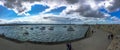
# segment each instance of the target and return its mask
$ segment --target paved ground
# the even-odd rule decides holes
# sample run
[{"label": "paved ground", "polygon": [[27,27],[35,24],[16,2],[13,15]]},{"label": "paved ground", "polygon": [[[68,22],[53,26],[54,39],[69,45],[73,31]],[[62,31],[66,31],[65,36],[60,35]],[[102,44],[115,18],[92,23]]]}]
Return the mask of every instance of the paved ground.
[{"label": "paved ground", "polygon": [[107,50],[108,45],[109,45],[111,40],[108,40],[107,37],[108,33],[101,30],[95,30],[96,32],[91,36],[93,37],[91,37],[87,39],[86,39],[76,42],[73,43],[73,46],[75,46],[74,49],[77,50]]},{"label": "paved ground", "polygon": [[[78,41],[72,43],[73,50],[106,50],[109,44],[110,44],[110,40],[107,39],[107,32],[102,31],[100,30],[96,30],[96,34],[95,32],[92,37],[82,40]],[[1,39],[0,37],[0,50],[66,50],[66,45],[65,44],[53,45],[44,45],[38,44],[24,43],[16,43],[5,39]]]}]

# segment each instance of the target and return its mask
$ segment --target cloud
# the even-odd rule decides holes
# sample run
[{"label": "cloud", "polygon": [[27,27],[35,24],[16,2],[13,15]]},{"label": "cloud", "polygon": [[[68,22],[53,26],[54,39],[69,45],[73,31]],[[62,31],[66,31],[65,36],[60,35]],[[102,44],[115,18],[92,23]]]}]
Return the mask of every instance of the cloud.
[{"label": "cloud", "polygon": [[75,13],[76,12],[80,14],[78,15],[81,15],[85,17],[89,17],[100,18],[104,18],[105,17],[104,13],[100,12],[97,10],[93,10],[89,7],[91,6],[85,5],[78,8],[78,9],[67,12],[68,14]]},{"label": "cloud", "polygon": [[68,3],[73,4],[79,2],[79,0],[66,0]]},{"label": "cloud", "polygon": [[118,11],[116,10],[120,9],[120,2],[119,4],[120,0],[112,0],[110,3],[113,5],[108,7],[107,6],[108,11],[112,12],[113,11]]},{"label": "cloud", "polygon": [[120,21],[120,19],[118,17],[114,16],[110,18],[112,19],[110,20],[115,21]]},{"label": "cloud", "polygon": [[74,23],[75,22],[79,22],[80,24],[81,20],[77,18],[63,17],[50,14],[49,15],[47,14],[48,15],[43,14],[34,16],[21,17],[10,20],[7,21],[7,23],[13,24],[11,23],[16,24],[16,23],[19,24],[25,24],[23,23],[28,24],[35,23],[39,23],[42,24],[40,23],[45,24],[70,24],[70,22]]},{"label": "cloud", "polygon": [[[58,22],[58,20],[61,24],[62,22],[67,20],[69,23],[69,20],[72,20],[76,22],[76,23],[85,22],[92,21],[96,21],[98,19],[99,19],[98,21],[104,21],[106,17],[110,17],[104,13],[99,11],[99,10],[101,7],[105,8],[109,11],[112,12],[110,11],[115,11],[120,8],[120,0],[113,0],[115,1],[111,0],[0,0],[0,4],[1,4],[6,7],[15,11],[16,13],[21,14],[29,14],[25,12],[27,12],[31,10],[31,6],[35,5],[36,4],[40,4],[46,6],[46,5],[50,7],[51,8],[47,9],[41,13],[37,15],[40,15],[40,17],[35,17],[37,16],[33,17],[25,17],[22,19],[23,18],[18,18],[10,21],[18,21],[16,20],[21,21],[27,21],[27,20],[31,22],[35,20],[37,21],[41,21],[39,20],[43,19],[43,21],[47,21],[51,20],[50,21]],[[63,6],[67,7],[66,8],[62,13],[61,11],[61,14],[55,17],[51,17],[51,15],[49,14],[46,16],[50,18],[48,19],[50,20],[46,19],[48,20],[44,20],[41,16],[43,16],[40,14],[43,14],[52,10],[52,9],[56,9],[57,8]],[[66,17],[70,19],[63,18]]]},{"label": "cloud", "polygon": [[0,19],[0,24],[4,24],[8,22],[8,20],[2,19]]},{"label": "cloud", "polygon": [[38,16],[30,16],[28,17],[22,17],[13,19],[8,21],[8,23],[13,24],[33,24],[31,23],[35,24],[38,23],[47,24],[51,23],[55,23],[57,22],[49,19],[45,19],[41,16],[42,17]]},{"label": "cloud", "polygon": [[35,4],[30,4],[36,2],[40,2],[42,0],[1,0],[1,1],[5,7],[6,7],[15,11],[16,13],[23,14],[28,11],[31,10],[31,6]]},{"label": "cloud", "polygon": [[[31,6],[35,4],[38,4],[47,5],[51,8],[46,11],[51,11],[49,10],[53,9],[57,7],[64,6],[68,6],[74,4],[75,4],[74,7],[77,3],[78,5],[76,6],[80,7],[78,6],[82,4],[84,3],[86,3],[84,2],[88,0],[0,0],[2,1],[4,6],[10,8],[8,9],[12,9],[17,13],[25,14],[24,13],[31,10]],[[91,1],[92,0],[90,0],[90,1]],[[83,4],[83,6],[84,6],[84,5]]]},{"label": "cloud", "polygon": [[[85,1],[81,0],[80,1],[80,2],[75,2],[79,4],[78,8],[74,10],[70,10],[70,9],[66,11],[64,11],[64,13],[69,14],[75,13],[76,12],[80,14],[78,15],[81,15],[85,17],[89,17],[98,18],[105,18],[110,16],[106,16],[106,14],[102,12],[99,11],[100,8],[105,8],[109,10],[107,11],[115,11],[119,9],[120,9],[120,3],[117,2],[120,2],[120,0],[83,0]],[[81,1],[82,1],[83,2],[81,2]]]},{"label": "cloud", "polygon": [[3,4],[3,6],[4,6],[15,11],[16,13],[21,14],[25,14],[26,12],[31,10],[31,6],[35,5],[36,4],[48,5],[53,8],[59,6],[57,5],[61,5],[61,3],[65,3],[60,1],[61,0],[47,0],[49,1],[45,0],[0,0]]},{"label": "cloud", "polygon": [[[75,16],[77,17],[70,17],[71,15],[66,17],[62,16],[63,17],[59,16],[58,16],[50,14],[49,15],[47,14],[42,14],[40,15],[33,16],[21,17],[10,20],[8,20],[0,19],[0,24],[37,24],[35,23],[40,24],[119,24],[120,20],[117,19],[117,17],[112,17],[110,21],[106,20],[104,19],[106,18],[97,18],[83,17],[82,16],[80,17]],[[73,15],[74,15],[74,14],[73,13]],[[118,23],[118,21],[119,21],[119,22]]]},{"label": "cloud", "polygon": [[3,5],[3,3],[4,2],[0,1],[0,5]]},{"label": "cloud", "polygon": [[[120,0],[113,0],[115,1],[111,0],[0,0],[0,4],[1,3],[1,1],[4,6],[10,8],[8,9],[12,9],[17,13],[24,14],[26,12],[31,10],[31,6],[35,4],[39,4],[46,5],[50,6],[50,9],[49,9],[44,12],[49,11],[52,9],[56,8],[57,7],[64,6],[68,6],[70,8],[69,6],[71,6],[71,9],[73,7],[70,5],[73,5],[74,8],[74,6],[78,6],[79,9],[81,5],[81,7],[86,6],[85,4],[88,4],[90,8],[91,7],[94,7],[92,9],[98,8],[98,7],[102,2],[102,6],[103,4],[104,6],[107,5],[111,4],[114,6],[108,6],[110,7],[107,6],[108,10],[114,10],[120,7],[120,3],[119,5]],[[104,4],[105,2],[105,5]]]}]

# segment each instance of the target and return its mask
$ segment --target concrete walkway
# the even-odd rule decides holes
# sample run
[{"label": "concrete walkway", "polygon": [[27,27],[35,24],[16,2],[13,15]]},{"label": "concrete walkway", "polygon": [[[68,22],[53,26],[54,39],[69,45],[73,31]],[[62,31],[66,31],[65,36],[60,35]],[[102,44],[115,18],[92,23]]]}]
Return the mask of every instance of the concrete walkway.
[{"label": "concrete walkway", "polygon": [[111,40],[109,40],[107,39],[107,35],[108,33],[101,30],[94,30],[97,32],[93,33],[92,37],[76,42],[73,42],[72,46],[73,45],[74,46],[74,50],[107,50],[107,48],[109,45]]},{"label": "concrete walkway", "polygon": [[[101,30],[96,30],[96,33],[95,33],[89,38],[78,41],[72,43],[73,50],[106,50],[109,44],[110,44],[110,40],[107,39],[107,32],[105,32]],[[24,43],[15,43],[15,42],[0,38],[0,50],[66,50],[66,44],[51,45],[44,45],[38,44]]]}]

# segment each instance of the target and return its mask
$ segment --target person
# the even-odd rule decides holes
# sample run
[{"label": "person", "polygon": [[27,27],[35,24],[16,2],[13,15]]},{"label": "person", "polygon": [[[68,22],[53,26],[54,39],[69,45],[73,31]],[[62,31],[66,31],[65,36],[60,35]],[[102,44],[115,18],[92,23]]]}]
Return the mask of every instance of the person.
[{"label": "person", "polygon": [[72,48],[71,43],[67,43],[66,46],[67,46],[67,50],[72,50]]},{"label": "person", "polygon": [[109,37],[107,38],[112,40],[114,36],[113,34],[109,34],[108,36]]}]

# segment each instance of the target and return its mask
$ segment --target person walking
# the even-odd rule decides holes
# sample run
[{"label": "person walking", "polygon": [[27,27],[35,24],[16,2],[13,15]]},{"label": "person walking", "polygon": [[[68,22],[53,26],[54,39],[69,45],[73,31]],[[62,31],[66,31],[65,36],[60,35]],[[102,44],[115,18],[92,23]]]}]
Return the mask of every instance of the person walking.
[{"label": "person walking", "polygon": [[109,34],[108,37],[108,39],[112,40],[114,36],[113,34]]},{"label": "person walking", "polygon": [[67,43],[66,46],[67,46],[67,50],[72,50],[72,48],[71,43]]}]

